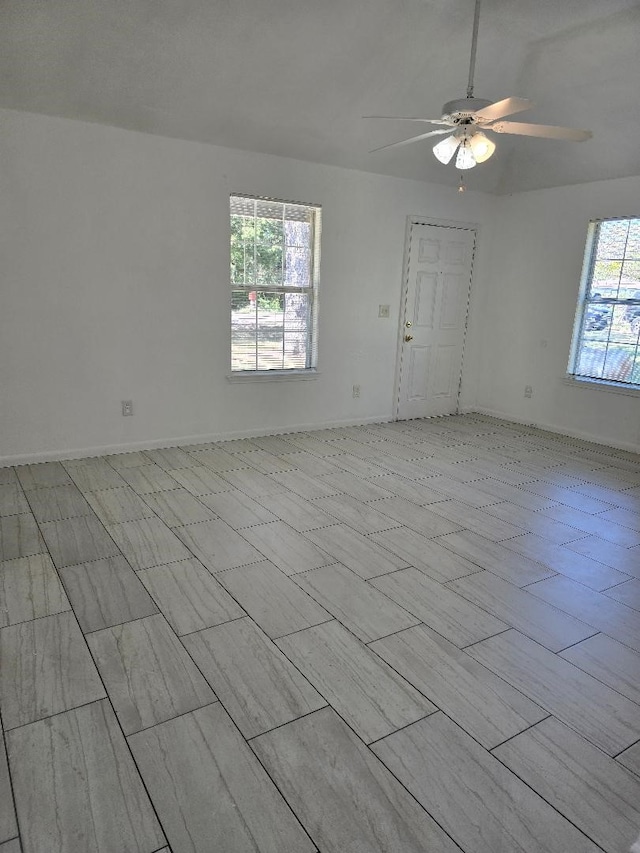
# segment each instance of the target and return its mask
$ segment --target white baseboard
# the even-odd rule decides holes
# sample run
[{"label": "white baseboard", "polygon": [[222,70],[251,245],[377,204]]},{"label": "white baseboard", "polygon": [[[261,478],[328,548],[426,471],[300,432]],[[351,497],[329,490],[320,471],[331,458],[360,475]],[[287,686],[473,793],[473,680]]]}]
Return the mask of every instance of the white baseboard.
[{"label": "white baseboard", "polygon": [[6,456],[0,456],[0,468],[53,461],[59,461],[170,447],[184,446],[244,438],[272,435],[278,435],[313,430],[392,422],[392,418],[386,414],[365,418],[309,423],[295,424],[269,430],[257,428],[235,431],[158,439],[120,444],[87,447],[79,449],[70,449],[46,451]]},{"label": "white baseboard", "polygon": [[[183,446],[213,442],[270,435],[286,434],[304,431],[391,422],[395,419],[386,414],[366,418],[348,419],[322,422],[293,424],[285,427],[268,430],[258,428],[206,434],[166,438],[120,444],[93,446],[77,449],[54,450],[6,456],[0,456],[0,468],[42,462],[67,460],[170,447]],[[515,417],[511,414],[501,411],[479,406],[465,406],[460,408],[460,414],[481,414],[518,424],[547,430],[554,433],[634,453],[640,453],[640,446],[631,443],[613,442],[608,438],[581,431],[572,430],[549,423],[536,423]]]},{"label": "white baseboard", "polygon": [[546,430],[553,433],[591,442],[596,444],[640,454],[640,445],[631,443],[613,441],[608,437],[596,435],[591,433],[577,430],[571,430],[565,427],[545,422],[533,422],[518,418],[508,413],[479,406],[460,409],[460,414],[482,414],[525,426]]}]

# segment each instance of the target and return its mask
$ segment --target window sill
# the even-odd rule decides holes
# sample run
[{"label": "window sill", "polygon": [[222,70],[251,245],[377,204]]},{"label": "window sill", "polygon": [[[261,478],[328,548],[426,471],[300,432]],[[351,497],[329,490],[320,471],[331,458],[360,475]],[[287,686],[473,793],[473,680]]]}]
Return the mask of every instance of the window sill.
[{"label": "window sill", "polygon": [[268,381],[297,381],[314,380],[320,377],[320,372],[313,368],[312,369],[290,370],[237,371],[226,375],[227,381],[233,383],[259,382]]},{"label": "window sill", "polygon": [[574,387],[581,388],[597,389],[605,392],[634,397],[640,397],[640,386],[625,383],[611,382],[603,380],[584,378],[571,375],[567,375],[563,380],[564,384]]}]

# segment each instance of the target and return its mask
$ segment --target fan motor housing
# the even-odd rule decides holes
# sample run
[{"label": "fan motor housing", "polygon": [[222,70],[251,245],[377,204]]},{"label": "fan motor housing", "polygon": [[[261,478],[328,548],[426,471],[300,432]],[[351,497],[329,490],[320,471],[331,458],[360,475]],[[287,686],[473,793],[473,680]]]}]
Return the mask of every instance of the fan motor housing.
[{"label": "fan motor housing", "polygon": [[484,107],[488,106],[493,102],[485,99],[473,98],[458,99],[445,103],[442,109],[442,118],[450,121],[455,124],[466,124],[472,116]]}]

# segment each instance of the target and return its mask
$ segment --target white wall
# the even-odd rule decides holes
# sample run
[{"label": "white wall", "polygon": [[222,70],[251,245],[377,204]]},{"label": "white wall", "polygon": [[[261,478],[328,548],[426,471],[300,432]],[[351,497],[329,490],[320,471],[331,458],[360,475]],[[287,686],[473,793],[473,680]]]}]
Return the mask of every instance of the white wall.
[{"label": "white wall", "polygon": [[[496,199],[469,191],[463,196],[448,188],[162,138],[85,123],[0,110],[0,464],[221,436],[268,432],[306,426],[391,419],[406,216],[413,214],[482,224],[472,300],[474,312],[486,287],[483,266]],[[320,304],[320,376],[316,381],[229,384],[228,198],[231,191],[320,203],[324,207]],[[466,405],[472,406],[477,380],[474,361],[469,359],[464,388]],[[134,399],[135,416],[122,418],[120,400]],[[391,304],[391,319],[378,319],[378,304]],[[362,398],[352,399],[352,384],[361,384]]]},{"label": "white wall", "polygon": [[[489,263],[489,286],[475,319],[477,335],[472,359],[480,366],[475,409],[626,448],[640,450],[640,396],[627,396],[593,387],[569,387],[565,379],[588,224],[590,219],[611,216],[640,216],[640,177],[522,193],[499,200]],[[524,386],[533,386],[533,398],[524,399]]]}]

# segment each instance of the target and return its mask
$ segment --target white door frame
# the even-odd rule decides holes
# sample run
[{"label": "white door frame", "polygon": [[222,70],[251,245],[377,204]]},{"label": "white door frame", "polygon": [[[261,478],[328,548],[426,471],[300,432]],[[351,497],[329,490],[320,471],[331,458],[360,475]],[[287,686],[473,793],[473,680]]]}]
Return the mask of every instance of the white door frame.
[{"label": "white door frame", "polygon": [[465,230],[474,232],[474,249],[464,325],[463,351],[456,404],[456,414],[459,410],[460,397],[462,381],[471,295],[477,258],[480,227],[477,222],[466,222],[414,215],[409,215],[406,222],[402,272],[397,349],[394,388],[393,413],[393,421],[399,421],[401,366],[405,329],[405,322],[406,302],[408,291],[409,257],[409,250],[412,225],[423,225]]}]

